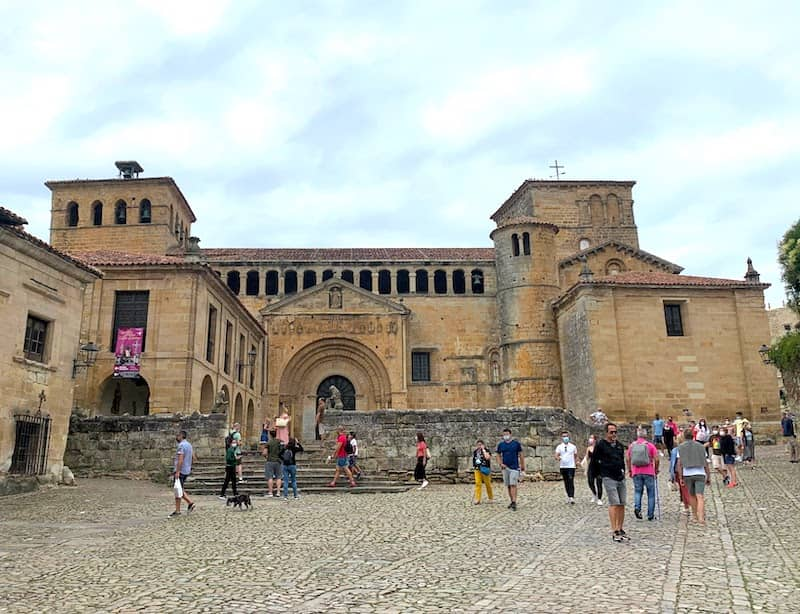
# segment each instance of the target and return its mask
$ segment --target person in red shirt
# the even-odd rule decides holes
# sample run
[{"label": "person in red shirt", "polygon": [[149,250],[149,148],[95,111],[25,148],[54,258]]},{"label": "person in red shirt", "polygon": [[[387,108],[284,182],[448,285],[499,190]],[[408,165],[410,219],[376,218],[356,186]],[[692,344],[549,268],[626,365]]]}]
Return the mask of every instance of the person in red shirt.
[{"label": "person in red shirt", "polygon": [[417,432],[416,457],[416,464],[414,472],[414,476],[415,480],[421,483],[418,489],[424,489],[428,484],[426,477],[426,466],[429,459],[430,455],[424,436],[422,432]]},{"label": "person in red shirt", "polygon": [[335,487],[341,471],[343,471],[348,479],[350,487],[355,487],[356,485],[351,472],[348,466],[348,453],[345,447],[348,445],[347,438],[344,427],[340,425],[337,429],[338,435],[335,449],[332,455],[336,462],[336,467],[333,479],[328,485],[330,487]]}]

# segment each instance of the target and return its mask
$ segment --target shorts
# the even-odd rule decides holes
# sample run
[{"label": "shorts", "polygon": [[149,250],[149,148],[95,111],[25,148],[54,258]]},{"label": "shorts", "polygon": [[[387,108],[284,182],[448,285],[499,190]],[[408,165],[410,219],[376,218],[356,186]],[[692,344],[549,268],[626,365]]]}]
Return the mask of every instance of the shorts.
[{"label": "shorts", "polygon": [[179,473],[179,480],[181,484],[182,488],[184,486],[185,482],[189,475],[190,474],[185,474],[181,473],[180,475]]},{"label": "shorts", "polygon": [[519,481],[520,471],[517,469],[510,469],[506,467],[502,471],[503,477],[503,481],[505,486],[516,486]]},{"label": "shorts", "polygon": [[684,476],[683,481],[685,482],[688,493],[690,496],[703,495],[705,486],[706,476],[704,475],[695,475],[691,476]]},{"label": "shorts", "polygon": [[733,455],[723,455],[723,460],[725,465],[735,465],[735,456]]},{"label": "shorts", "polygon": [[265,464],[265,468],[264,473],[266,479],[280,479],[282,475],[282,470],[280,462],[272,461],[267,461]]},{"label": "shorts", "polygon": [[342,468],[343,468],[347,467],[348,463],[347,457],[346,456],[344,457],[337,457],[336,462],[337,467]]},{"label": "shorts", "polygon": [[654,437],[654,443],[657,444],[663,444],[663,436],[661,435],[657,435],[655,436]]},{"label": "shorts", "polygon": [[626,485],[625,480],[616,480],[606,477],[602,478],[603,487],[606,493],[609,506],[624,506],[626,501]]},{"label": "shorts", "polygon": [[356,455],[348,455],[348,467],[352,467],[356,466],[357,462],[357,458]]},{"label": "shorts", "polygon": [[723,459],[722,455],[716,455],[712,454],[712,468],[715,469],[722,469],[723,467]]}]

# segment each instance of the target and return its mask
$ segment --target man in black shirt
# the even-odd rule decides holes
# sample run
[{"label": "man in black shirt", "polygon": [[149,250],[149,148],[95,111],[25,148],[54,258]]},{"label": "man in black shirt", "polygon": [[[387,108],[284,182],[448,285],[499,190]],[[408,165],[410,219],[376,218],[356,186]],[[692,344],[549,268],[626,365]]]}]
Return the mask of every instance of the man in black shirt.
[{"label": "man in black shirt", "polygon": [[604,490],[606,491],[609,505],[608,512],[614,542],[620,542],[630,540],[623,528],[626,495],[625,472],[625,447],[617,441],[617,425],[609,422],[605,425],[606,435],[605,440],[599,440],[596,445],[592,457],[592,467],[595,475],[599,475],[602,479]]}]

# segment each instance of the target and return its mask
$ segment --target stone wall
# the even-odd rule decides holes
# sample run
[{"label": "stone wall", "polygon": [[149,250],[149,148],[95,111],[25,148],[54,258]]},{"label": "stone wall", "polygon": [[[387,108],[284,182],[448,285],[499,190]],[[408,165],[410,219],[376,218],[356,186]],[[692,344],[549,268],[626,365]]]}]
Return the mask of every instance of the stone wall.
[{"label": "stone wall", "polygon": [[175,435],[181,428],[186,430],[198,458],[218,457],[220,448],[224,447],[224,440],[226,432],[226,416],[222,414],[203,415],[196,413],[190,416],[172,415],[128,416],[118,417],[100,416],[89,418],[71,417],[64,464],[70,467],[76,476],[90,477],[97,476],[122,476],[160,479],[171,466],[176,446]]}]

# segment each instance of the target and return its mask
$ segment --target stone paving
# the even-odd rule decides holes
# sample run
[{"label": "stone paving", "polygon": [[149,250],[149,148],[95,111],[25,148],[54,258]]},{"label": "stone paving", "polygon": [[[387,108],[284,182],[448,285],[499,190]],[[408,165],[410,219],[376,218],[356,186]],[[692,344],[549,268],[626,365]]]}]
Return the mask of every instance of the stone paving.
[{"label": "stone paving", "polygon": [[[663,519],[649,522],[625,515],[630,543],[613,543],[608,532],[606,508],[591,504],[583,476],[578,476],[578,504],[566,505],[562,483],[523,483],[517,512],[508,510],[501,484],[495,484],[498,503],[471,506],[471,486],[432,486],[422,491],[373,495],[311,495],[287,502],[256,497],[252,512],[232,510],[214,497],[198,497],[195,513],[168,520],[172,491],[146,482],[82,479],[76,488],[64,487],[0,499],[0,612],[47,611],[70,612],[234,612],[491,612],[800,612],[800,466],[789,464],[779,447],[761,448],[758,468],[740,470],[740,487],[726,490],[716,478],[708,498],[708,525],[703,529],[680,516],[677,495],[668,491],[663,471],[660,484]],[[629,481],[629,513],[633,487]]]}]

